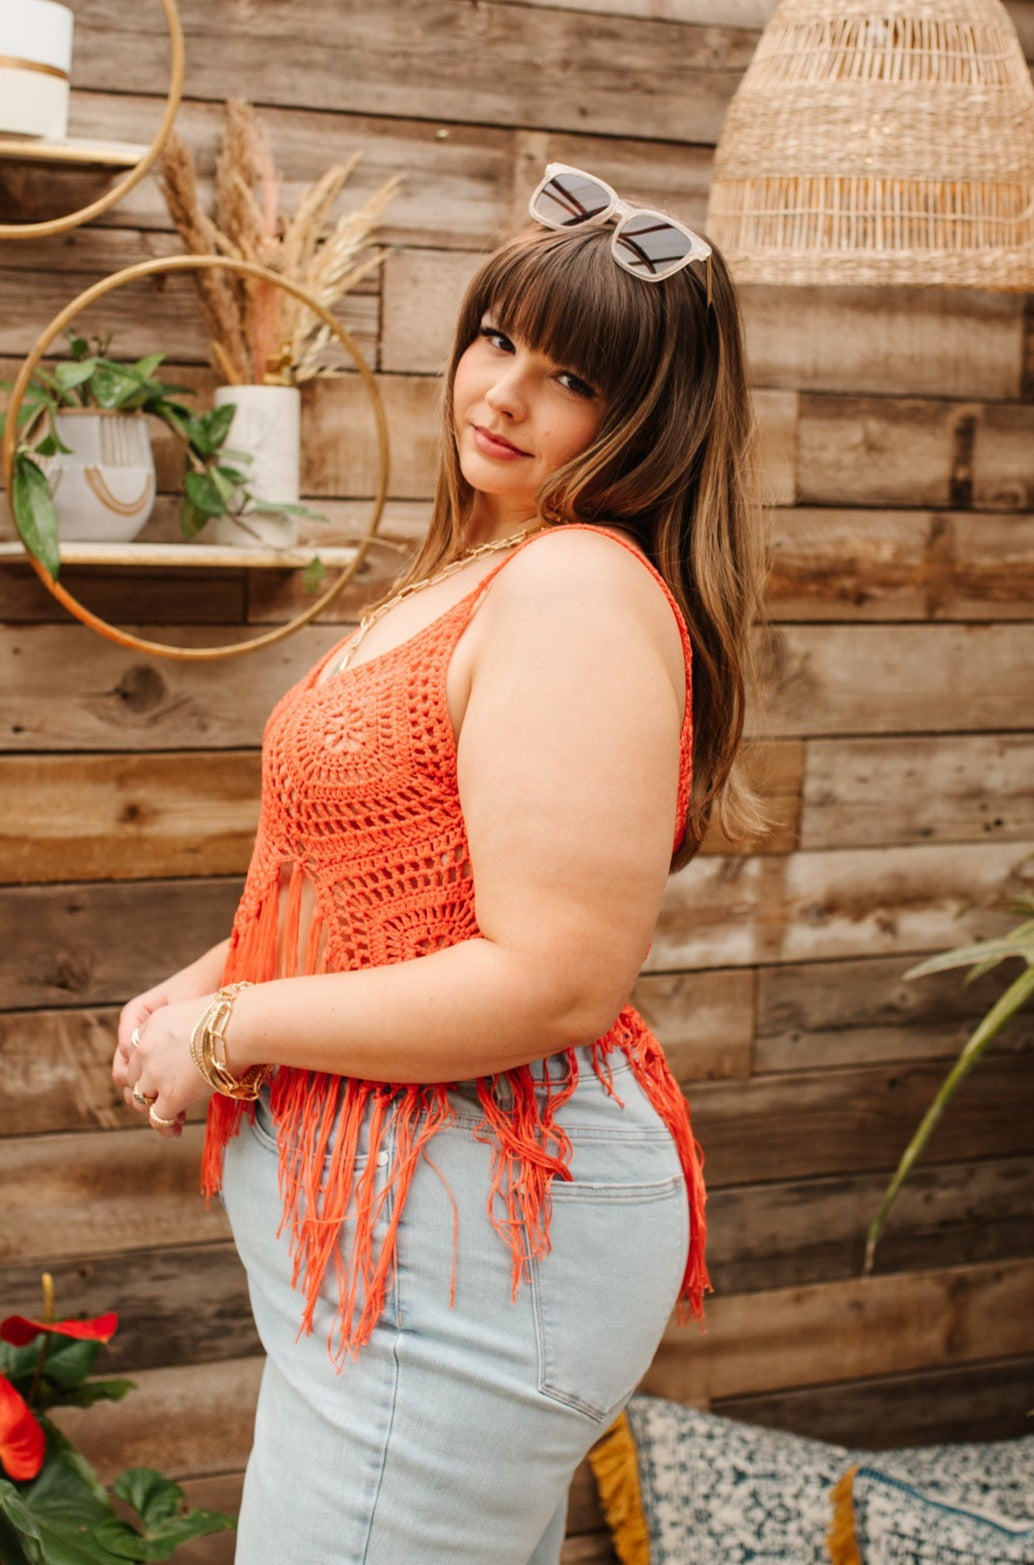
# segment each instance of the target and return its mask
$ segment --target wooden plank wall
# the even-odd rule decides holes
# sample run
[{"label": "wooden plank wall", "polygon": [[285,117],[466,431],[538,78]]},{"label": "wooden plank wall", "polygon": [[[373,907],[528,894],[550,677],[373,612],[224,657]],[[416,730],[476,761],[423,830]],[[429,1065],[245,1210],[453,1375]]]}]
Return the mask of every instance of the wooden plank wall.
[{"label": "wooden plank wall", "polygon": [[[859,1278],[864,1228],[911,1128],[994,985],[902,981],[918,955],[1001,928],[1003,898],[1034,881],[1031,764],[1034,759],[1034,310],[1024,297],[966,291],[750,288],[744,300],[762,440],[771,547],[766,706],[752,720],[752,757],[776,820],[769,836],[733,851],[719,841],[673,881],[639,995],[691,1096],[710,1171],[714,1298],[706,1335],[671,1329],[647,1388],[779,1427],[869,1444],[1014,1435],[1034,1399],[1033,1026],[1017,1025],[961,1092],[894,1215],[873,1279]],[[259,1361],[225,1221],[196,1198],[199,1125],[169,1148],[114,1100],[106,1072],[119,1002],[224,933],[249,855],[263,714],[341,628],[320,624],[263,653],[205,668],[126,653],[68,620],[23,565],[0,569],[0,923],[0,1304],[32,1311],[40,1268],[52,1269],[68,1310],[119,1309],[123,1322],[108,1359],[141,1387],[124,1405],[89,1412],[82,1433],[107,1470],[146,1459],[180,1474],[203,1503],[235,1503]],[[771,0],[358,1],[314,8],[297,0],[180,0],[188,47],[187,95],[178,120],[209,184],[223,96],[250,96],[270,125],[288,205],[331,159],[361,149],[357,195],[402,169],[407,181],[388,215],[386,264],[342,312],[375,368],[393,432],[386,545],[335,614],[345,620],[385,581],[420,529],[432,480],[438,368],[458,294],[480,255],[513,227],[547,157],[594,168],[627,193],[703,222],[712,147]],[[178,250],[159,193],[150,178],[93,227],[0,250],[0,374],[10,374],[47,319],[88,282],[132,260]],[[151,635],[196,645],[284,619],[305,597],[288,572],[66,572],[91,606]],[[166,57],[159,7],[102,0],[77,8],[73,131],[109,140],[147,137],[158,118]],[[367,515],[375,447],[355,375],[307,389],[304,490],[331,518],[324,538],[348,535]],[[109,297],[82,326],[114,330],[117,352],[164,350],[194,385],[212,384],[187,283],[165,278]],[[100,188],[94,180],[0,164],[0,205],[23,219],[68,207]],[[566,1562],[609,1558],[584,1472],[575,1489]],[[149,534],[174,536],[175,452],[159,445],[163,497]],[[1032,54],[1034,0],[1009,6]],[[183,1553],[211,1565],[230,1557],[223,1539]]]}]

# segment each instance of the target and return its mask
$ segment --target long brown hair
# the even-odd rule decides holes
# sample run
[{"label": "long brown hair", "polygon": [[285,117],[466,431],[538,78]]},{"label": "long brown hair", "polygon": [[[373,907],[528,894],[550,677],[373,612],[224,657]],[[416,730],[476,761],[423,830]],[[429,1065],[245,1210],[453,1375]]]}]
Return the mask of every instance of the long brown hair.
[{"label": "long brown hair", "polygon": [[664,578],[685,616],[693,651],[693,787],[685,837],[673,863],[680,866],[696,853],[711,815],[731,839],[757,828],[762,817],[752,791],[733,771],[751,678],[750,633],[761,595],[764,550],[754,468],[754,421],[746,379],[741,320],[729,273],[717,250],[712,255],[712,301],[709,305],[698,262],[660,283],[647,283],[618,268],[609,252],[610,228],[553,231],[534,226],[495,252],[478,270],[463,299],[442,395],[443,453],[430,527],[408,578],[424,576],[462,551],[473,495],[460,470],[453,426],[452,392],[457,361],[477,335],[486,311],[501,329],[573,371],[602,392],[607,406],[593,444],[548,478],[538,496],[539,513],[547,523],[593,522],[627,531]]}]

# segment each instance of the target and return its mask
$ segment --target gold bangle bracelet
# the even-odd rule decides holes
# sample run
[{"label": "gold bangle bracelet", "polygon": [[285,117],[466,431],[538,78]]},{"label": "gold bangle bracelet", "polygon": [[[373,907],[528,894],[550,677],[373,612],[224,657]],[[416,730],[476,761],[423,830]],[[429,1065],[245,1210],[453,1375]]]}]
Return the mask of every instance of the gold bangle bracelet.
[{"label": "gold bangle bracelet", "polygon": [[217,1094],[253,1102],[274,1072],[275,1067],[261,1064],[250,1067],[238,1077],[233,1075],[227,1064],[225,1030],[232,1014],[234,1001],[241,990],[251,985],[246,981],[240,981],[220,988],[198,1020],[192,1032],[190,1043],[191,1059],[203,1079]]}]

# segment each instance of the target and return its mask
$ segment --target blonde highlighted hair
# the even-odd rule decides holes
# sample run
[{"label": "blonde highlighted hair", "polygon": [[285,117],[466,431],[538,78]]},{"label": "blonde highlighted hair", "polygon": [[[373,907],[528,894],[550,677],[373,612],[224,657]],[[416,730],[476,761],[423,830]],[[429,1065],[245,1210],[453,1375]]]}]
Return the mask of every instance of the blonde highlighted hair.
[{"label": "blonde highlighted hair", "polygon": [[616,266],[609,252],[610,228],[548,230],[535,226],[494,252],[478,270],[463,300],[442,393],[443,452],[430,528],[407,577],[417,580],[463,551],[473,495],[460,470],[453,424],[452,392],[457,362],[477,335],[486,312],[503,332],[544,353],[594,386],[605,398],[605,412],[596,440],[549,478],[538,495],[539,515],[552,525],[583,521],[620,529],[632,537],[668,584],[685,617],[693,649],[693,785],[686,834],[672,864],[679,866],[695,855],[711,816],[730,839],[757,829],[762,819],[755,797],[733,769],[752,679],[750,637],[762,590],[764,549],[755,478],[755,431],[746,377],[741,320],[730,276],[717,250],[712,257],[712,303],[707,302],[702,269],[695,263],[660,283],[647,283]]}]

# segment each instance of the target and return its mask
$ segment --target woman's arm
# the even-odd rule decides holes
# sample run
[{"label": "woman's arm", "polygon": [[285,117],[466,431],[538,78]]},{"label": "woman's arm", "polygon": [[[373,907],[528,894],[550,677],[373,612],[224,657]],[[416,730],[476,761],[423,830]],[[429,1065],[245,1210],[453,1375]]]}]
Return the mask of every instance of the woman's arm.
[{"label": "woman's arm", "polygon": [[[364,971],[273,981],[240,993],[227,1032],[228,1062],[236,1072],[262,1061],[392,1081],[454,1080],[498,1071],[601,1036],[627,999],[651,938],[672,851],[684,681],[681,641],[670,609],[653,579],[626,551],[590,533],[545,538],[513,560],[488,593],[460,648],[470,672],[458,747],[460,790],[469,843],[481,937],[412,961]],[[139,1055],[141,1090],[161,1090],[156,1112],[169,1119],[206,1091],[185,1054],[198,1003],[178,1003],[152,1014]]]}]

